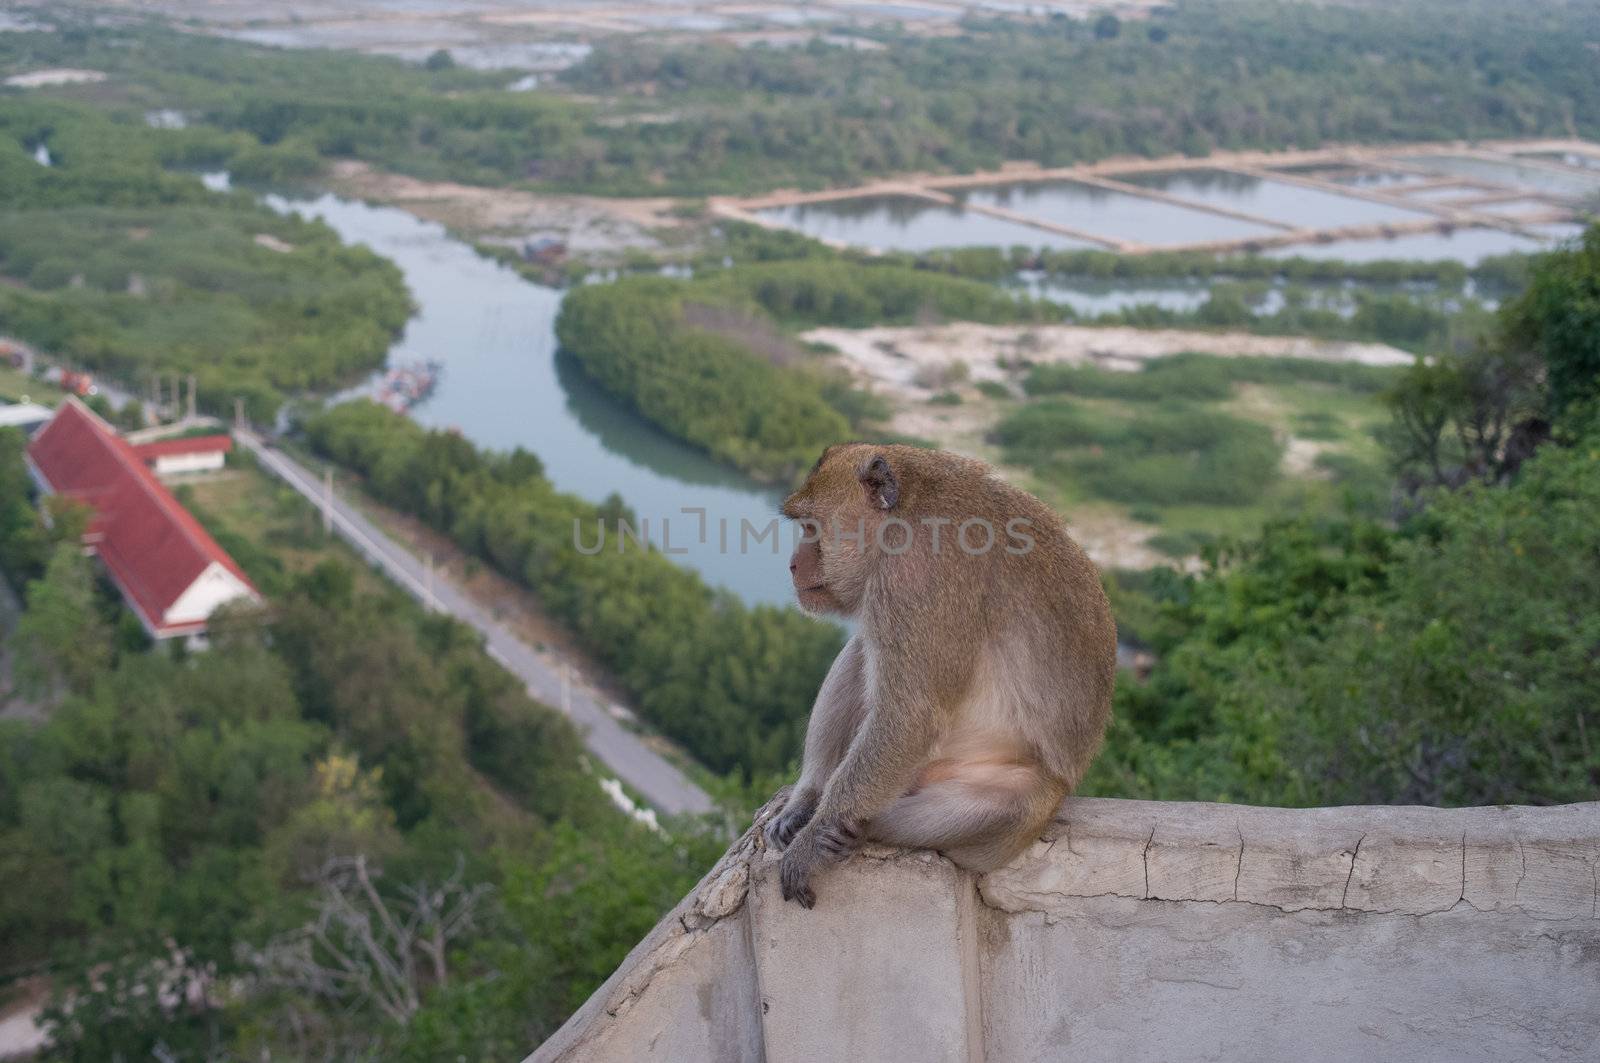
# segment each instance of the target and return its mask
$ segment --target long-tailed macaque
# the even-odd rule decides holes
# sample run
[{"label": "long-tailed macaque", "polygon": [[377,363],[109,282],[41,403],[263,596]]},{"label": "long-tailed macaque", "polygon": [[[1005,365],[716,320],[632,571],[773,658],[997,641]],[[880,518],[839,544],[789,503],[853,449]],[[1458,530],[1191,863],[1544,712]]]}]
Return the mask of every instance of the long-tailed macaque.
[{"label": "long-tailed macaque", "polygon": [[1102,741],[1110,713],[1117,650],[1114,620],[1093,564],[1043,502],[1006,484],[986,464],[952,454],[909,447],[849,443],[830,447],[782,509],[804,529],[789,565],[799,602],[808,611],[854,618],[858,626],[821,685],[806,734],[802,775],[784,809],[766,828],[770,843],[785,850],[780,869],[782,895],[809,908],[816,902],[811,878],[864,840],[942,851],[960,866],[980,871],[998,868],[1036,839],[1063,799],[1076,787]]}]

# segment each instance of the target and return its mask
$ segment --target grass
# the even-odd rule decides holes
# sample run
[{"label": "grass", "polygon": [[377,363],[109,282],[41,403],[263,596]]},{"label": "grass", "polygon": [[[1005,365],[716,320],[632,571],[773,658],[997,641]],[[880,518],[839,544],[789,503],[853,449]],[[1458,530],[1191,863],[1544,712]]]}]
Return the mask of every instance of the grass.
[{"label": "grass", "polygon": [[1133,373],[1061,366],[1035,366],[1023,382],[1030,399],[1008,408],[991,436],[1005,462],[1028,470],[1043,495],[1063,510],[1108,504],[1122,509],[1129,521],[1158,528],[1145,545],[1174,559],[1190,556],[1215,539],[1249,535],[1274,516],[1336,511],[1350,504],[1373,513],[1381,510],[1387,482],[1374,429],[1388,420],[1379,393],[1395,378],[1395,369],[1291,359],[1223,358],[1191,354],[1153,361]]},{"label": "grass", "polygon": [[1331,385],[1343,391],[1371,395],[1386,389],[1393,382],[1393,369],[1350,363],[1326,362],[1307,359],[1239,357],[1186,353],[1149,361],[1139,372],[1120,372],[1091,367],[1044,365],[1033,367],[1023,384],[1029,395],[1069,394],[1084,397],[1116,398],[1132,401],[1219,401],[1228,398],[1239,384],[1284,385],[1316,384]]},{"label": "grass", "polygon": [[31,401],[47,405],[54,405],[64,398],[64,393],[57,388],[36,377],[27,374],[7,364],[0,364],[0,399],[9,402],[17,402],[26,397]]},{"label": "grass", "polygon": [[272,596],[288,575],[304,572],[331,558],[343,559],[356,574],[357,584],[362,590],[387,590],[392,586],[337,538],[323,531],[320,515],[302,496],[258,467],[251,455],[236,450],[229,454],[225,473],[175,486],[175,494],[268,597]]},{"label": "grass", "polygon": [[1090,497],[1142,506],[1197,504],[1243,505],[1256,501],[1277,477],[1282,449],[1270,427],[1224,413],[1169,401],[1114,417],[1065,401],[1057,400],[1027,405],[1003,420],[996,433],[1010,460],[1052,465],[1083,483]]}]

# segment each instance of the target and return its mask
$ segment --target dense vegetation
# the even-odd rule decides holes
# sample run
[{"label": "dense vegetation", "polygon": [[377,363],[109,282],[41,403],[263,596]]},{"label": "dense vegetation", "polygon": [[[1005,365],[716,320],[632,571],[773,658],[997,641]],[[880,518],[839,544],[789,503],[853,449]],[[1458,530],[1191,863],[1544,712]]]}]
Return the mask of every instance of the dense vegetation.
[{"label": "dense vegetation", "polygon": [[1295,804],[1384,802],[1441,804],[1540,803],[1591,799],[1600,780],[1600,753],[1588,736],[1599,721],[1600,683],[1593,666],[1600,612],[1600,384],[1590,320],[1600,286],[1600,227],[1591,227],[1583,243],[1536,260],[1527,291],[1503,311],[1499,327],[1476,344],[1412,368],[1390,395],[1396,413],[1390,456],[1414,495],[1397,528],[1359,517],[1279,523],[1256,538],[1209,551],[1209,571],[1196,578],[1155,572],[1114,580],[1126,636],[1147,640],[1159,655],[1148,681],[1120,685],[1114,733],[1091,778],[1094,792]]},{"label": "dense vegetation", "polygon": [[839,374],[819,367],[806,351],[777,331],[779,326],[890,323],[943,315],[990,321],[1029,320],[1060,311],[1006,295],[985,284],[899,267],[811,259],[738,266],[691,281],[639,276],[577,290],[565,299],[555,327],[561,344],[602,387],[656,425],[757,476],[782,480],[809,466],[824,447],[847,436],[851,428],[882,413],[871,398],[853,390]]},{"label": "dense vegetation", "polygon": [[1174,4],[1146,25],[1107,38],[1087,22],[1058,18],[1045,24],[970,20],[963,36],[878,35],[886,47],[872,52],[814,46],[788,50],[740,49],[710,43],[667,47],[635,40],[606,42],[565,78],[589,94],[631,93],[677,119],[628,126],[592,164],[590,178],[636,189],[657,173],[669,188],[742,192],[776,184],[843,184],[876,173],[990,168],[1009,158],[1059,165],[1117,155],[1201,154],[1218,149],[1308,147],[1330,142],[1592,134],[1600,77],[1585,44],[1600,35],[1597,12],[1577,5],[1424,2],[1404,5],[1291,5],[1226,1]]},{"label": "dense vegetation", "polygon": [[[0,273],[9,283],[0,287],[0,330],[24,338],[75,366],[104,372],[138,391],[153,374],[195,373],[206,408],[231,412],[233,398],[244,398],[255,415],[268,420],[286,394],[339,384],[380,364],[393,337],[411,312],[398,269],[365,248],[344,247],[327,226],[275,214],[247,196],[211,193],[193,176],[166,172],[159,157],[160,133],[81,105],[0,97],[0,180],[7,192],[0,210]],[[31,152],[41,143],[50,149],[51,166],[36,163]]]},{"label": "dense vegetation", "polygon": [[[215,624],[213,649],[193,656],[153,647],[78,549],[71,518],[45,529],[28,507],[18,432],[0,431],[0,559],[27,599],[15,636],[22,690],[0,705],[40,704],[43,723],[0,717],[0,976],[48,973],[56,986],[50,1059],[93,1061],[142,1058],[514,1059],[553,1030],[700,875],[723,841],[682,824],[669,839],[629,820],[602,795],[574,729],[490,660],[467,628],[423,611],[324,539],[310,508],[246,468],[196,490],[190,500],[272,600],[267,613],[239,613]],[[420,939],[406,943],[380,930],[369,946],[359,926],[417,917]],[[446,951],[426,952],[437,927]]]},{"label": "dense vegetation", "polygon": [[33,19],[56,25],[55,31],[0,33],[0,69],[10,72],[50,66],[87,68],[108,74],[107,83],[69,89],[63,94],[103,102],[138,122],[146,109],[170,109],[188,117],[188,128],[164,131],[162,156],[174,165],[226,167],[242,180],[271,181],[304,177],[320,172],[329,157],[358,158],[422,177],[494,184],[567,174],[582,165],[577,120],[588,108],[543,94],[505,92],[506,76],[461,68],[425,69],[394,59],[312,50],[275,49],[173,30],[152,22],[125,20],[111,26],[92,12],[67,9],[34,12]]},{"label": "dense vegetation", "polygon": [[1134,255],[1098,250],[973,247],[915,253],[897,252],[880,256],[880,260],[978,279],[1005,280],[1022,271],[1035,271],[1050,277],[1108,280],[1184,280],[1283,281],[1291,285],[1352,281],[1378,286],[1396,286],[1407,283],[1431,283],[1446,291],[1457,291],[1470,279],[1486,290],[1498,292],[1523,286],[1529,256],[1516,253],[1486,257],[1471,268],[1455,260],[1394,259],[1359,261],[1295,256],[1275,257],[1242,253],[1221,258],[1206,252],[1155,251]]},{"label": "dense vegetation", "polygon": [[[697,574],[621,536],[618,522],[635,523],[626,508],[616,500],[598,507],[558,491],[543,477],[538,459],[520,450],[504,456],[480,451],[456,434],[428,430],[371,403],[349,403],[331,409],[306,424],[307,435],[318,452],[365,475],[367,488],[380,500],[420,518],[537,594],[545,610],[565,624],[630,693],[643,719],[683,744],[700,762],[720,773],[738,769],[750,775],[782,772],[797,758],[812,697],[843,640],[838,629],[785,608],[743,606],[730,592],[710,590]],[[605,548],[594,553],[597,520],[606,530]]]},{"label": "dense vegetation", "polygon": [[[760,356],[726,331],[733,329],[754,333],[760,325],[748,316],[716,307],[716,328],[696,326],[713,311],[702,304],[684,305],[690,285],[661,278],[640,278],[577,290],[564,301],[556,326],[561,344],[605,390],[663,429],[758,477],[783,478],[806,466],[825,445],[846,435],[848,425],[843,415],[824,401],[820,377]],[[774,350],[773,359],[785,357],[783,350]]]},{"label": "dense vegetation", "polygon": [[1327,142],[1592,134],[1600,103],[1600,77],[1585,44],[1600,35],[1596,12],[1579,4],[1505,5],[1483,0],[1355,7],[1224,1],[1176,5],[1147,25],[1108,37],[1082,21],[968,21],[964,36],[923,36],[886,29],[872,32],[880,51],[812,45],[796,49],[739,48],[712,42],[661,46],[640,38],[609,40],[563,77],[570,89],[608,102],[580,102],[559,94],[504,92],[507,77],[437,63],[421,68],[382,58],[272,50],[133,23],[97,27],[69,12],[39,13],[59,30],[0,35],[0,70],[66,65],[106,71],[111,82],[72,91],[137,107],[180,109],[197,124],[169,140],[173,159],[226,165],[252,177],[277,178],[313,174],[327,157],[357,158],[416,175],[496,184],[528,182],[611,192],[745,193],[772,186],[842,184],[870,175],[915,170],[972,170],[1019,158],[1057,165],[1118,155],[1200,154],[1217,149],[1313,146]]},{"label": "dense vegetation", "polygon": [[[1352,509],[1373,517],[1386,511],[1389,480],[1373,432],[1385,423],[1381,395],[1401,378],[1397,369],[1302,359],[1185,354],[1149,361],[1137,373],[1047,363],[1031,367],[1021,381],[1032,401],[1001,403],[992,437],[1006,463],[1030,470],[1034,488],[1068,513],[1108,502],[1135,520],[1161,526],[1146,545],[1181,559],[1219,538],[1254,534],[1265,523],[1290,513],[1315,518]],[[1292,475],[1285,475],[1285,438],[1312,450]]]}]

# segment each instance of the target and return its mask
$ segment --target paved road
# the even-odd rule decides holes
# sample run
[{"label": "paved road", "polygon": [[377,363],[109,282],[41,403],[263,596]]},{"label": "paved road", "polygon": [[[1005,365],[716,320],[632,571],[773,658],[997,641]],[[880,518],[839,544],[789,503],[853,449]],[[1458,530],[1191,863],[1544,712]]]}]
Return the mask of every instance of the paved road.
[{"label": "paved road", "polygon": [[[588,692],[570,683],[564,695],[562,674],[463,592],[454,582],[436,573],[430,578],[424,563],[406,551],[335,493],[332,500],[331,522],[335,531],[411,595],[477,629],[485,638],[488,652],[526,684],[530,695],[548,705],[565,708],[592,752],[608,767],[658,809],[669,814],[712,811],[712,800],[679,770],[626,729]],[[320,478],[252,433],[235,427],[235,439],[258,458],[262,466],[285,481],[321,510],[324,504],[324,488]]]}]

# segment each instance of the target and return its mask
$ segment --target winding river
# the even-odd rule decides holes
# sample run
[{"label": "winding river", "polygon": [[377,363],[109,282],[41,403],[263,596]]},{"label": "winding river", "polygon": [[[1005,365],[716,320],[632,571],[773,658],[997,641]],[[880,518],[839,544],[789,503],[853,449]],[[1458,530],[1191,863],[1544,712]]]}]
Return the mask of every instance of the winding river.
[{"label": "winding river", "polygon": [[[651,540],[716,585],[729,589],[750,603],[786,603],[792,600],[782,535],[747,536],[741,549],[742,521],[762,533],[778,518],[779,491],[749,480],[652,427],[599,391],[557,347],[553,326],[563,292],[529,282],[512,269],[485,258],[435,224],[400,210],[323,195],[313,200],[267,196],[268,205],[325,221],[348,243],[363,244],[399,265],[419,310],[388,354],[391,365],[432,358],[443,365],[435,392],[410,412],[424,426],[455,429],[478,446],[501,450],[521,446],[538,456],[555,486],[599,503],[615,492],[647,526]],[[581,539],[586,548],[596,541],[590,527]],[[613,526],[606,548],[616,548]]]}]

